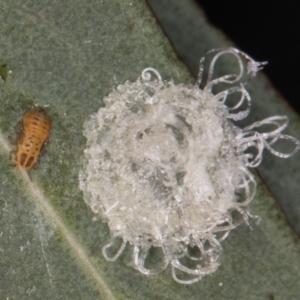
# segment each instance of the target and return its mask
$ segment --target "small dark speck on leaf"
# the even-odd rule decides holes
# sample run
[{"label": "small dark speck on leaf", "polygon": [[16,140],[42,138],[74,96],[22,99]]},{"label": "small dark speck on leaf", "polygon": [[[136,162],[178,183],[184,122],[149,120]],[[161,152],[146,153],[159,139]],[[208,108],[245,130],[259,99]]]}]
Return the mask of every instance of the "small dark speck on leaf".
[{"label": "small dark speck on leaf", "polygon": [[132,24],[129,24],[128,27],[130,31],[133,31],[135,28],[136,27]]},{"label": "small dark speck on leaf", "polygon": [[268,292],[267,297],[266,299],[269,300],[276,300],[276,299],[273,293],[269,293]]},{"label": "small dark speck on leaf", "polygon": [[7,80],[8,72],[6,64],[2,63],[1,59],[0,61],[0,79],[1,77],[0,81],[5,82]]}]

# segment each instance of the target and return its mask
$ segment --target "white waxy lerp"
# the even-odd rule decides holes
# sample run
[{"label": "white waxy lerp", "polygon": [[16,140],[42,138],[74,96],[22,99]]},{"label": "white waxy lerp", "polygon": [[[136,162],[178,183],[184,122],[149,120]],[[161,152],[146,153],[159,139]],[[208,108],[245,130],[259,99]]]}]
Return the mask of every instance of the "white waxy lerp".
[{"label": "white waxy lerp", "polygon": [[[118,252],[110,255],[113,240],[103,248],[103,255],[109,261],[114,261],[120,256],[128,241],[133,247],[133,266],[142,273],[148,275],[162,272],[170,263],[173,277],[179,283],[190,284],[215,271],[221,263],[222,255],[221,243],[231,231],[251,216],[247,208],[255,195],[256,182],[249,169],[256,167],[261,163],[264,147],[277,156],[284,158],[289,157],[299,150],[299,143],[295,138],[281,133],[287,127],[288,119],[284,116],[275,116],[255,123],[243,129],[237,127],[232,122],[246,117],[250,110],[251,99],[245,88],[246,81],[255,76],[265,63],[258,63],[244,53],[234,48],[209,51],[208,56],[213,56],[208,69],[205,87],[201,89],[205,58],[201,58],[200,71],[196,86],[190,86],[163,81],[159,73],[154,68],[146,68],[135,82],[126,82],[119,86],[104,98],[105,108],[101,108],[84,123],[84,135],[88,140],[84,151],[83,168],[80,174],[80,187],[83,192],[85,202],[90,206],[94,213],[100,215],[107,223],[113,238],[121,238],[123,242]],[[214,68],[217,62],[223,55],[231,55],[236,61],[239,70],[237,74],[229,74],[213,79]],[[290,153],[284,154],[273,149],[273,144],[283,139],[295,144],[294,150]],[[154,248],[161,251],[161,262],[152,263],[149,251]],[[263,125],[269,125],[272,131],[261,133],[255,130]],[[230,107],[224,104],[231,96],[236,102]],[[211,91],[221,85],[226,88],[221,91],[215,92]]]}]

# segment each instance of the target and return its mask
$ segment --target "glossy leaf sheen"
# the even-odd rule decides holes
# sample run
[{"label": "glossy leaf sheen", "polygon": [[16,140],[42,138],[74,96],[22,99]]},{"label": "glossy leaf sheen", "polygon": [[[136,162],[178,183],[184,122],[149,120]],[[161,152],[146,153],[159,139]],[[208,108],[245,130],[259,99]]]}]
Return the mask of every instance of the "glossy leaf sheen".
[{"label": "glossy leaf sheen", "polygon": [[[217,272],[195,284],[187,287],[177,284],[172,280],[169,268],[159,275],[147,278],[126,265],[130,260],[132,249],[128,248],[118,261],[110,263],[103,258],[100,249],[110,238],[106,224],[99,221],[93,221],[93,214],[83,201],[78,185],[78,171],[81,166],[80,158],[85,145],[82,129],[83,122],[102,105],[102,98],[110,92],[112,87],[127,80],[135,81],[145,67],[155,67],[164,78],[186,83],[195,82],[187,70],[177,59],[169,43],[156,23],[146,3],[138,0],[92,1],[73,0],[57,1],[34,1],[0,0],[0,59],[9,71],[5,82],[0,83],[0,163],[1,167],[0,180],[0,294],[3,299],[212,299],[297,299],[300,279],[300,246],[285,222],[284,218],[264,186],[260,185],[252,207],[253,212],[261,216],[263,220],[259,226],[253,225],[253,231],[244,225],[232,232],[223,244],[225,260]],[[32,182],[24,172],[9,166],[8,154],[10,150],[8,135],[15,135],[14,126],[21,118],[23,113],[34,105],[49,105],[47,111],[52,118],[53,128],[46,154],[41,160],[39,168],[31,172]],[[206,25],[202,40],[207,49],[215,47],[215,42],[210,41],[209,36],[222,43],[222,38],[210,27]],[[286,177],[292,176],[283,166]],[[265,98],[273,92],[264,91]]]}]

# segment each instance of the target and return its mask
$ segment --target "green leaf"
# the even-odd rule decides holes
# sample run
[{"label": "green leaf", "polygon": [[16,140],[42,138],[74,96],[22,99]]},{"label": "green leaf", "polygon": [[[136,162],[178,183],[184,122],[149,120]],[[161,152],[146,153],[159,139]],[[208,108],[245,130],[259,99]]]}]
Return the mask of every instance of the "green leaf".
[{"label": "green leaf", "polygon": [[[127,266],[133,249],[127,246],[125,253],[114,263],[107,262],[102,256],[101,249],[111,238],[106,223],[93,220],[93,214],[83,200],[82,194],[78,187],[78,177],[85,140],[82,134],[82,123],[103,105],[102,100],[116,85],[127,80],[134,81],[145,67],[155,67],[165,79],[186,83],[194,82],[186,67],[180,62],[144,1],[132,0],[97,1],[93,0],[36,1],[0,0],[0,53],[1,65],[5,64],[8,71],[5,81],[0,83],[0,169],[0,296],[5,299],[226,299],[297,299],[300,279],[300,249],[299,242],[287,226],[285,219],[265,187],[260,184],[251,210],[262,217],[262,223],[251,230],[245,225],[238,227],[223,243],[225,258],[220,268],[213,274],[192,285],[186,287],[172,281],[170,267],[158,275],[147,277]],[[15,136],[14,128],[24,112],[35,105],[46,106],[53,123],[53,128],[46,154],[37,170],[31,172],[32,182],[25,172],[9,166],[9,153],[12,147],[7,136]],[[267,164],[259,171],[266,174],[268,188],[273,189],[277,198],[292,198],[293,193],[297,192],[296,180],[299,176],[299,169],[291,175],[289,167],[296,165],[296,157],[282,161],[266,157]],[[262,112],[272,115],[277,111],[289,115],[292,122],[288,134],[299,136],[299,117],[287,110],[274,94],[265,78],[261,75],[251,85],[254,105],[253,119],[261,119]],[[186,6],[195,13],[194,17],[201,25],[194,40],[195,45],[203,45],[196,51],[199,59],[209,48],[229,45],[216,30],[206,23],[202,14],[187,1]],[[272,165],[280,166],[274,171],[269,171]]]}]

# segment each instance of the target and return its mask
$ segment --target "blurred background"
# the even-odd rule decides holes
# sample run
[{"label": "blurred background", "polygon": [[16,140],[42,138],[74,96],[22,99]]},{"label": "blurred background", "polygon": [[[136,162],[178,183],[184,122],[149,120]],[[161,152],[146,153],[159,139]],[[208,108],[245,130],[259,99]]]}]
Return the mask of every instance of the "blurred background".
[{"label": "blurred background", "polygon": [[263,69],[276,88],[300,115],[299,75],[300,71],[300,44],[299,39],[300,17],[300,7],[296,1],[263,0],[259,1],[227,1],[205,0],[194,0],[199,6],[203,8],[210,23],[221,30],[226,35],[235,42],[238,48],[244,51],[256,60],[261,61],[268,60],[268,65]]}]

